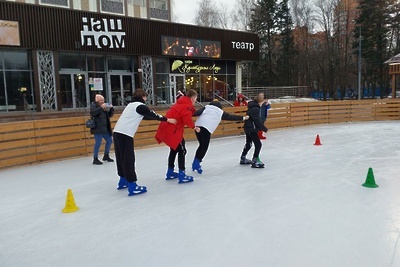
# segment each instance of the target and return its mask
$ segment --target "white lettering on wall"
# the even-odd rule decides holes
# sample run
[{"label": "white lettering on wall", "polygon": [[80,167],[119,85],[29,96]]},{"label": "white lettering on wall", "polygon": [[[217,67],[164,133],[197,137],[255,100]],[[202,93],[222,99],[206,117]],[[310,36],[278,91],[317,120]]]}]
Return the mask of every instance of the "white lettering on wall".
[{"label": "white lettering on wall", "polygon": [[249,50],[250,53],[253,49],[254,51],[254,43],[243,42],[239,42],[233,41],[230,43],[232,43],[232,47],[233,49],[244,50]]},{"label": "white lettering on wall", "polygon": [[91,17],[89,21],[87,17],[82,17],[83,26],[83,30],[81,32],[81,42],[82,46],[95,46],[98,48],[125,48],[125,33],[122,29],[122,23],[120,19],[104,19],[98,20]]}]

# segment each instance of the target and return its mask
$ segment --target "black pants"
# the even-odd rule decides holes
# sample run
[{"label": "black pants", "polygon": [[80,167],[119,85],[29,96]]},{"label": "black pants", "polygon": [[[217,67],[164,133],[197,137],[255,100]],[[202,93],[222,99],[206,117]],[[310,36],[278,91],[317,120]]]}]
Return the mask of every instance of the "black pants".
[{"label": "black pants", "polygon": [[202,127],[200,127],[200,132],[195,132],[199,145],[197,149],[195,154],[195,158],[196,158],[201,162],[205,156],[208,150],[210,142],[211,134],[206,128]]},{"label": "black pants", "polygon": [[178,164],[179,170],[185,170],[185,156],[187,152],[186,148],[185,147],[185,141],[183,138],[181,142],[178,146],[176,150],[173,150],[171,147],[168,159],[168,167],[170,168],[174,168],[175,165],[174,165],[177,153],[178,155]]},{"label": "black pants", "polygon": [[252,146],[252,144],[253,142],[255,147],[254,151],[253,158],[258,158],[261,150],[262,144],[258,136],[258,133],[250,132],[246,132],[246,142],[242,152],[242,156],[246,156]]},{"label": "black pants", "polygon": [[115,132],[113,134],[114,142],[114,146],[115,154],[116,158],[117,172],[120,177],[124,177],[129,182],[137,182],[137,176],[135,170],[135,160],[134,145],[134,141],[132,137],[119,133]]}]

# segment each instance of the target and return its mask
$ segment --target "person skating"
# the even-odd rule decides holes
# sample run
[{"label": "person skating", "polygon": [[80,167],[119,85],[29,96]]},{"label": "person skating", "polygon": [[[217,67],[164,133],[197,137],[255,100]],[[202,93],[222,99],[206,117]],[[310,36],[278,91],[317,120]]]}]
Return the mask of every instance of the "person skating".
[{"label": "person skating", "polygon": [[199,145],[196,151],[194,159],[192,165],[192,171],[197,171],[200,175],[203,171],[200,164],[205,156],[209,147],[211,136],[222,120],[237,121],[243,121],[249,118],[249,116],[232,115],[222,110],[222,106],[220,102],[216,99],[204,107],[196,111],[193,116],[199,116],[194,124],[200,128],[200,132],[195,132]]},{"label": "person skating", "polygon": [[128,188],[129,196],[131,196],[147,192],[147,187],[137,185],[137,177],[135,167],[134,136],[143,118],[151,120],[158,120],[173,125],[177,121],[174,119],[165,117],[150,110],[145,104],[147,97],[146,93],[143,89],[137,88],[133,94],[133,102],[128,104],[122,113],[115,126],[113,135],[117,169],[118,174],[120,177],[117,189],[121,189]]},{"label": "person skating", "polygon": [[[158,143],[164,142],[168,146],[170,147],[170,151],[168,159],[168,169],[166,175],[166,180],[177,179],[178,177],[179,183],[184,183],[193,182],[193,176],[187,176],[185,172],[185,158],[186,152],[185,141],[183,137],[184,131],[184,127],[186,126],[193,129],[197,132],[201,129],[195,125],[192,119],[192,116],[195,111],[194,104],[197,99],[197,92],[191,89],[186,92],[186,95],[179,97],[174,105],[167,111],[166,116],[171,118],[175,118],[177,121],[176,125],[167,124],[166,122],[161,122],[159,126],[155,137]],[[175,160],[178,154],[178,163],[179,173],[174,173]]]},{"label": "person skating", "polygon": [[[253,101],[248,102],[248,109],[246,115],[248,115],[249,119],[245,121],[244,125],[244,129],[246,137],[246,142],[242,152],[240,160],[240,164],[251,164],[251,167],[256,168],[264,168],[264,163],[260,162],[259,155],[261,150],[262,144],[258,135],[258,131],[261,130],[266,133],[268,130],[261,121],[260,116],[260,107],[264,101],[263,96],[257,95]],[[252,160],[247,159],[246,156],[251,148],[253,143],[255,147]]]},{"label": "person skating", "polygon": [[[264,98],[264,102],[262,104],[260,108],[260,117],[261,121],[265,126],[265,123],[267,119],[268,115],[268,111],[271,107],[270,102],[269,104],[268,98],[265,97],[263,93],[259,93],[260,97]],[[260,130],[258,131],[258,135],[261,141],[262,140],[268,139],[264,135],[262,130]]]}]

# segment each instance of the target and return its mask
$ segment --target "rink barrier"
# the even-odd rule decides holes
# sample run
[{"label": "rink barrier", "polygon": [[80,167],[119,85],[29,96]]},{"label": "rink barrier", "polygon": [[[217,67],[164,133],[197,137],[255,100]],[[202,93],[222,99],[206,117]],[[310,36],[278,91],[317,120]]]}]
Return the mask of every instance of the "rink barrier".
[{"label": "rink barrier", "polygon": [[[92,155],[94,142],[93,136],[85,126],[86,117],[72,117],[68,118],[47,119],[4,123],[0,125],[0,168],[23,165],[67,158]],[[266,126],[270,129],[333,123],[391,120],[400,120],[400,99],[377,99],[375,100],[349,101],[326,101],[294,103],[272,103],[268,115]],[[162,146],[157,144],[154,138],[159,122],[143,120],[135,136],[135,147],[140,148],[152,146]],[[231,136],[243,134],[243,122],[222,121],[211,137]],[[229,113],[245,116],[247,107],[230,107],[223,110]],[[185,140],[195,140],[195,135],[192,129],[186,128],[185,133]],[[110,119],[113,127],[120,115],[116,114]],[[104,140],[99,152],[102,153],[104,148]]]}]

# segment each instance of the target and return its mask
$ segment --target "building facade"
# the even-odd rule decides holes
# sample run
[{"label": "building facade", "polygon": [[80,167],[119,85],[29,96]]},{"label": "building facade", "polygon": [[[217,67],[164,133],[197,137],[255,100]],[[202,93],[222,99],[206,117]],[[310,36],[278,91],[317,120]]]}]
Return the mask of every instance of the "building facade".
[{"label": "building facade", "polygon": [[[7,112],[30,109],[38,111],[55,110],[65,110],[89,106],[95,94],[100,93],[115,106],[124,106],[129,102],[133,90],[140,87],[148,92],[151,105],[174,103],[177,90],[192,89],[198,91],[200,101],[209,101],[217,95],[226,99],[232,98],[235,87],[241,87],[241,66],[243,62],[259,60],[259,39],[256,34],[171,23],[170,1],[71,1],[36,1],[30,4],[7,1],[0,2],[0,110]],[[52,2],[69,3],[66,7],[50,6],[43,2]],[[122,3],[109,9],[102,2]],[[152,8],[149,3],[166,3],[160,8]],[[146,7],[135,5],[131,8],[131,3],[146,3]],[[133,17],[129,14],[145,17],[146,19]]]}]

